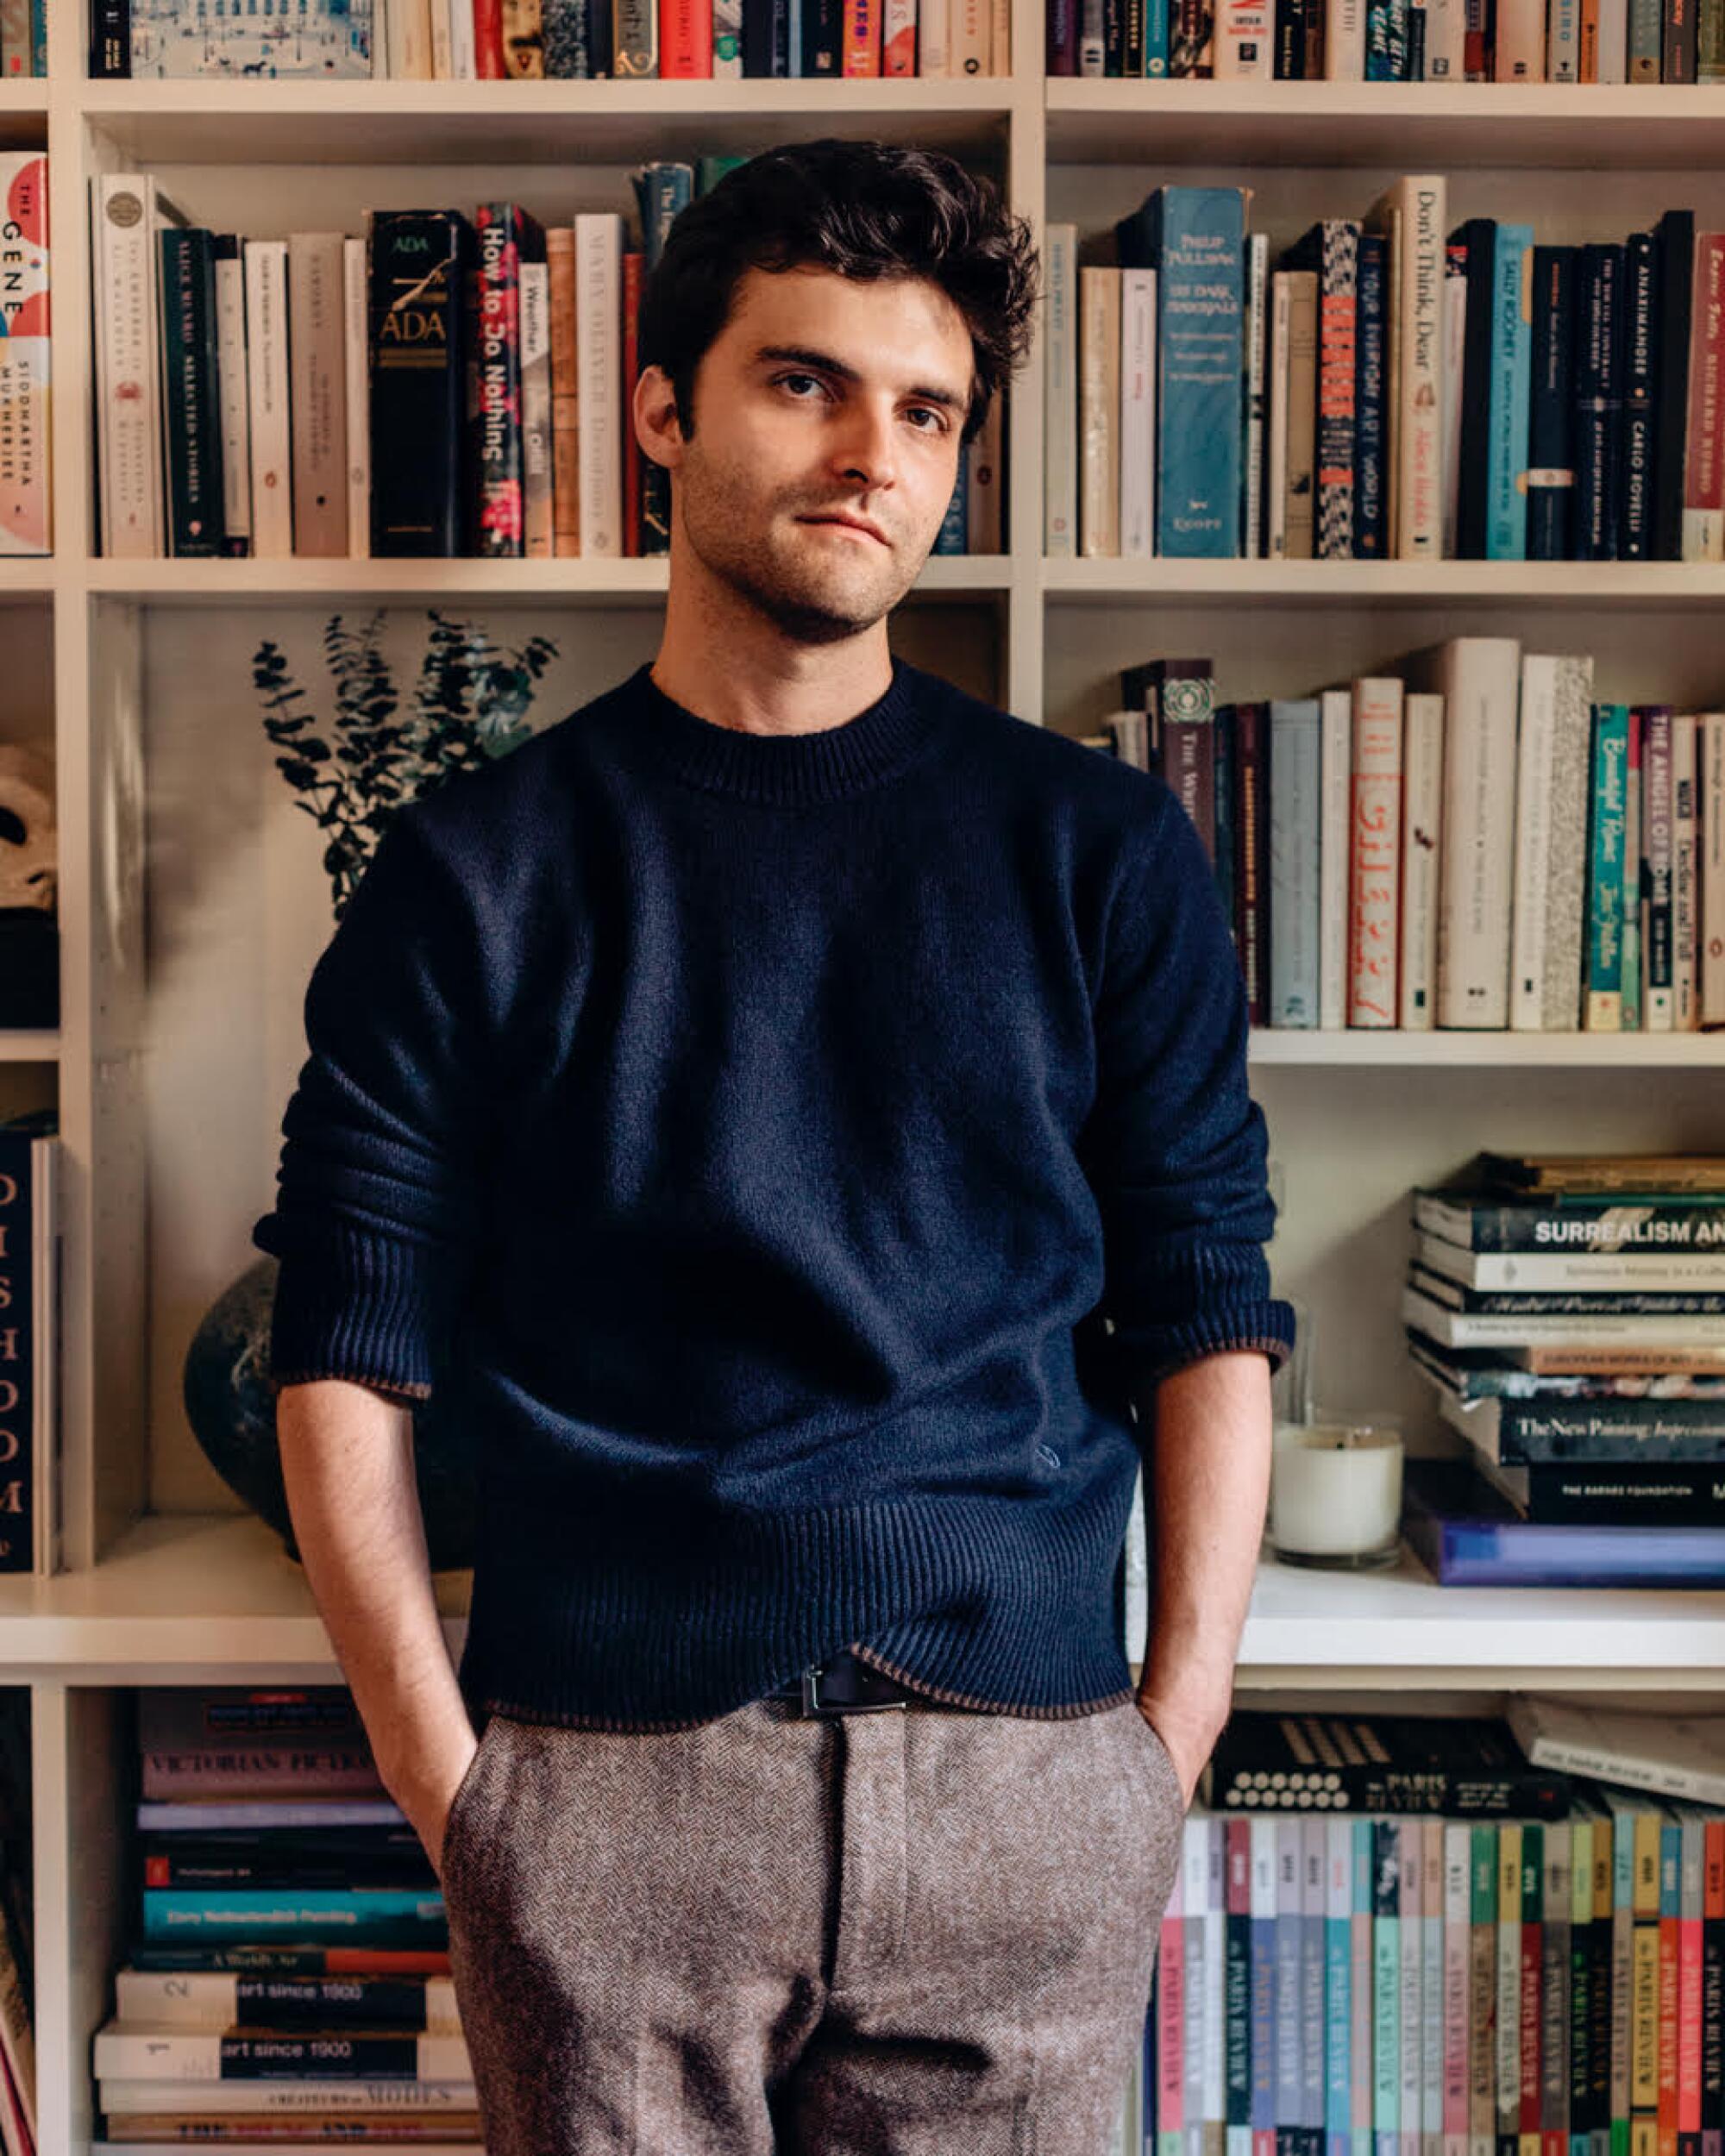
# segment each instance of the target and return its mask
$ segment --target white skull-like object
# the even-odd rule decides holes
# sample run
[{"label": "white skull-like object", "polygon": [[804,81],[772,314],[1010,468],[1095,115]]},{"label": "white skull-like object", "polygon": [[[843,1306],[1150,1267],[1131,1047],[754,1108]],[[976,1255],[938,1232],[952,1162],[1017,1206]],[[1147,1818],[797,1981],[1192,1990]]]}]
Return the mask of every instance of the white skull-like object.
[{"label": "white skull-like object", "polygon": [[0,908],[32,908],[53,912],[57,896],[57,840],[53,765],[51,758],[39,749],[20,744],[0,744]]}]

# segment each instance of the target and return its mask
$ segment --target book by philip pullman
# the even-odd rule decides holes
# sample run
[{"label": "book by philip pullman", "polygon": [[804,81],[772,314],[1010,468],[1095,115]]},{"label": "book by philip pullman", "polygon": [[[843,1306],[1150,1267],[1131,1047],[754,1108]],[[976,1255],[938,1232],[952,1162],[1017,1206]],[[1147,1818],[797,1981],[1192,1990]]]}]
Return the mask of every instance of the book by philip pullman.
[{"label": "book by philip pullman", "polygon": [[52,547],[49,471],[49,276],[47,158],[38,151],[0,151],[0,185],[3,185],[3,215],[0,216],[0,555],[44,555]]}]

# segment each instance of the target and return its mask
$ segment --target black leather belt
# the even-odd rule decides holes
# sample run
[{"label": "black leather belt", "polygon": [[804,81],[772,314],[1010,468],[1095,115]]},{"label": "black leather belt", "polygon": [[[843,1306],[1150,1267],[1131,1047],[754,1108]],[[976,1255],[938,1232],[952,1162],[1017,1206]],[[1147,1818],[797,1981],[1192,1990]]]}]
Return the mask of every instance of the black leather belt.
[{"label": "black leather belt", "polygon": [[812,1665],[766,1696],[792,1703],[802,1716],[830,1715],[913,1706],[930,1707],[940,1704],[863,1662],[849,1647],[837,1651],[821,1663]]}]

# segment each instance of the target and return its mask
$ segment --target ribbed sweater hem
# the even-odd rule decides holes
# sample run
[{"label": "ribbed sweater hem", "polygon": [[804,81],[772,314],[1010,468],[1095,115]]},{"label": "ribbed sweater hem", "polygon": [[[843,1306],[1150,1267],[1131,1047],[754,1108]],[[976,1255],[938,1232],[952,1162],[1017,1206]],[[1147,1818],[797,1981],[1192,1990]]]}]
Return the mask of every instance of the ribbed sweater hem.
[{"label": "ribbed sweater hem", "polygon": [[954,1704],[1037,1718],[1066,1718],[1124,1703],[1132,1693],[1113,1600],[1138,1454],[1125,1429],[1088,1490],[1037,1494],[923,1495],[899,1501],[767,1513],[710,1512],[699,1527],[617,1515],[554,1516],[543,1504],[493,1501],[487,1507],[460,1678],[469,1708],[596,1729],[694,1727],[763,1695],[841,1647],[867,1644],[868,1659],[904,1682]]}]

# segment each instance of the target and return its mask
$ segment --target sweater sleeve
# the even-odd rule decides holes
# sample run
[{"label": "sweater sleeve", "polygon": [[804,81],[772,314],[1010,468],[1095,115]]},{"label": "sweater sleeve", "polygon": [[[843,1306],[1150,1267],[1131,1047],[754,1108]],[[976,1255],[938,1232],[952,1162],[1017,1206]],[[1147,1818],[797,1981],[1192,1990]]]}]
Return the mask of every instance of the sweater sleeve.
[{"label": "sweater sleeve", "polygon": [[1206,1355],[1230,1350],[1263,1350],[1276,1369],[1293,1351],[1294,1310],[1271,1296],[1264,1249],[1276,1214],[1265,1180],[1268,1129],[1247,1086],[1248,1007],[1238,956],[1208,854],[1177,798],[1164,786],[1159,805],[1130,836],[1111,896],[1096,1014],[1097,1092],[1079,1147],[1103,1220],[1105,1257],[1104,1314],[1113,1321],[1112,1353],[1121,1381],[1133,1390]]},{"label": "sweater sleeve", "polygon": [[471,1251],[476,1219],[476,1031],[481,1015],[477,931],[458,876],[417,829],[410,805],[392,816],[310,977],[304,1004],[308,1053],[284,1116],[275,1209],[254,1223],[252,1242],[280,1260],[269,1342],[272,1388],[323,1376],[349,1378],[406,1401],[430,1397]]}]

